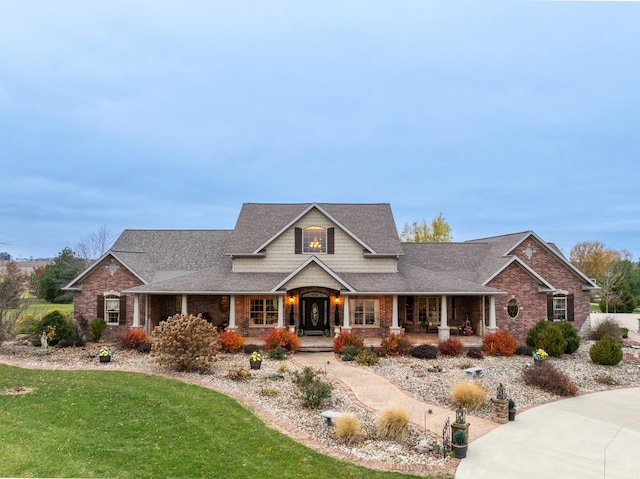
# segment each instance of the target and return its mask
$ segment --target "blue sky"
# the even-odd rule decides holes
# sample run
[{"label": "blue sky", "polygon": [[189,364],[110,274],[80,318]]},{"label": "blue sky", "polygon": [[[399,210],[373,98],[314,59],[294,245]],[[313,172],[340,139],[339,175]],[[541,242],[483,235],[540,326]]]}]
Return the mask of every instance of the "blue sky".
[{"label": "blue sky", "polygon": [[640,260],[640,194],[638,187],[640,141],[640,2],[408,1],[157,1],[0,1],[0,249],[18,257],[51,257],[105,226],[116,235],[126,228],[232,229],[243,202],[390,202],[398,228],[414,220],[430,220],[441,212],[452,228],[455,241],[532,230],[567,253],[579,241],[602,241],[608,248],[628,250]]}]

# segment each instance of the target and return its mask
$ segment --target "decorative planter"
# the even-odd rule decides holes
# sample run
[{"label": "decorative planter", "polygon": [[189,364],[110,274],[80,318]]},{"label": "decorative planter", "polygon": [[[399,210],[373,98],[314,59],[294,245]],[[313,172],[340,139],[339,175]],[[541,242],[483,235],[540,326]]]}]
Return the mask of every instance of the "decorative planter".
[{"label": "decorative planter", "polygon": [[468,444],[462,445],[460,445],[452,444],[452,450],[456,458],[466,458],[468,448]]},{"label": "decorative planter", "polygon": [[508,417],[509,421],[513,421],[515,420],[516,410],[514,409],[510,409],[508,413]]},{"label": "decorative planter", "polygon": [[99,356],[99,361],[102,363],[110,362],[111,358],[111,356],[107,356],[109,355],[105,356]]},{"label": "decorative planter", "polygon": [[543,360],[541,359],[535,359],[534,357],[534,362],[535,366],[540,367],[544,366],[543,365]]},{"label": "decorative planter", "polygon": [[250,368],[253,370],[259,370],[261,367],[261,361],[256,361],[250,360]]}]

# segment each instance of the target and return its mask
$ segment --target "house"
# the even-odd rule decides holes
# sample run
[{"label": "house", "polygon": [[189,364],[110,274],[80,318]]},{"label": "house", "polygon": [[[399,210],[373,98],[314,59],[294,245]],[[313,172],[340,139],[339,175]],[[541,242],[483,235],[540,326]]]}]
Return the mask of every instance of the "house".
[{"label": "house", "polygon": [[70,283],[66,289],[73,290],[75,316],[90,321],[99,316],[107,320],[109,336],[133,326],[149,332],[164,319],[177,313],[198,313],[218,327],[238,331],[244,336],[259,337],[273,328],[289,327],[305,335],[334,334],[338,328],[352,331],[363,337],[380,337],[403,330],[415,333],[437,333],[441,340],[463,332],[466,325],[478,336],[503,327],[521,339],[539,319],[568,319],[579,331],[588,316],[590,291],[599,287],[569,262],[556,247],[530,231],[457,243],[401,243],[390,204],[340,204],[330,203],[270,204],[244,203],[233,230],[125,230],[110,250]]}]

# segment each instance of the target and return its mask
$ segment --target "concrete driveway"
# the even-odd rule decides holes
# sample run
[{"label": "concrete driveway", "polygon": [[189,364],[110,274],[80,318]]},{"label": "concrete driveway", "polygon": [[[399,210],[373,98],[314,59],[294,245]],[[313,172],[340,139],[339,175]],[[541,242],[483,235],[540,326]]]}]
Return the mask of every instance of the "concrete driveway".
[{"label": "concrete driveway", "polygon": [[467,458],[462,460],[455,474],[456,479],[510,478],[527,479],[553,478],[558,479],[566,478],[631,479],[640,478],[640,388],[631,388],[589,394],[544,405],[517,414],[516,420],[499,427],[470,443]]}]

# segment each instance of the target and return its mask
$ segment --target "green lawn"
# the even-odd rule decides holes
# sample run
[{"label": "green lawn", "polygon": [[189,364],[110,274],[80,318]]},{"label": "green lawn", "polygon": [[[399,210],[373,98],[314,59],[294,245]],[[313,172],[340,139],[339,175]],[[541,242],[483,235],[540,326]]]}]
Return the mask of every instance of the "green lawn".
[{"label": "green lawn", "polygon": [[176,380],[129,372],[28,370],[0,364],[0,392],[6,388],[34,388],[31,393],[15,395],[0,394],[0,477],[158,477],[282,479],[291,478],[406,478],[415,476],[370,470],[320,454],[265,426],[263,422],[233,399],[208,389]]},{"label": "green lawn", "polygon": [[66,313],[73,313],[73,303],[63,304],[59,304],[49,303],[43,300],[37,300],[30,305],[26,312],[28,314],[35,314],[41,316],[45,315],[52,310],[58,309]]}]

